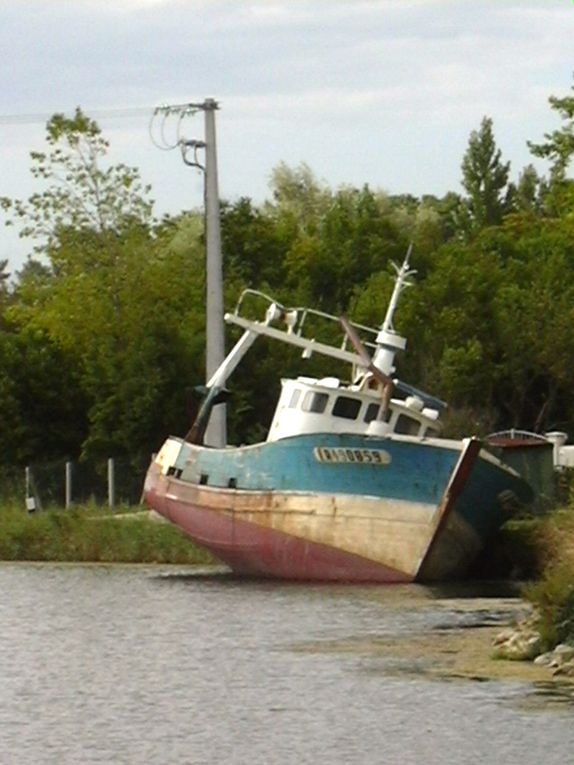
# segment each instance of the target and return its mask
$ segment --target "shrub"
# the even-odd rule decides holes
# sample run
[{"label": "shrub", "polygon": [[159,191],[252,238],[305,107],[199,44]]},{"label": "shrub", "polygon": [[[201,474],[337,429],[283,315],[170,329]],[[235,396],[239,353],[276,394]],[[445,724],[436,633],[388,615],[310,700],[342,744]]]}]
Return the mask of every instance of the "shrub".
[{"label": "shrub", "polygon": [[552,513],[544,523],[541,532],[541,544],[545,555],[546,565],[544,573],[540,581],[526,588],[525,595],[538,609],[538,627],[545,650],[550,650],[560,643],[565,642],[574,644],[574,512],[569,510]]}]

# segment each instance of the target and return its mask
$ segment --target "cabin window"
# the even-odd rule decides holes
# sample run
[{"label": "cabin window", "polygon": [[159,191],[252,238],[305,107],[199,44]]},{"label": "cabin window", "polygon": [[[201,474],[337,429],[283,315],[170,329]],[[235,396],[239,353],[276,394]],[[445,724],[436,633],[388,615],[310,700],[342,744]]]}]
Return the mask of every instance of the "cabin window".
[{"label": "cabin window", "polygon": [[296,408],[300,397],[301,391],[300,389],[295,389],[292,393],[291,398],[288,405],[289,408]]},{"label": "cabin window", "polygon": [[417,435],[419,431],[420,425],[419,421],[405,414],[400,414],[397,420],[394,431],[398,434],[411,435]]},{"label": "cabin window", "polygon": [[377,419],[380,409],[380,405],[375,403],[370,403],[367,407],[364,417],[364,422],[369,423],[372,421]]},{"label": "cabin window", "polygon": [[333,407],[332,414],[335,416],[347,419],[353,420],[357,418],[361,405],[361,401],[357,399],[344,396],[338,396]]},{"label": "cabin window", "polygon": [[305,395],[302,406],[303,411],[321,414],[325,411],[329,397],[328,394],[322,393],[317,393],[309,390]]},{"label": "cabin window", "polygon": [[425,437],[438,437],[440,434],[438,430],[430,427],[425,430],[424,436],[425,434]]}]

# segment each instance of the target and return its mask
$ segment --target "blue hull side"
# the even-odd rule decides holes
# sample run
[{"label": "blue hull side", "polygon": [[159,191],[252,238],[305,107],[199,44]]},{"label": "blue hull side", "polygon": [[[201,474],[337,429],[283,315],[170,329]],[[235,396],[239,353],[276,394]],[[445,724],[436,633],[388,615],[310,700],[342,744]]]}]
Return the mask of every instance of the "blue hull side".
[{"label": "blue hull side", "polygon": [[331,434],[313,434],[284,439],[280,441],[222,450],[191,446],[192,460],[186,465],[182,464],[182,480],[223,488],[228,488],[231,482],[238,489],[262,491],[295,491],[377,496],[435,505],[440,501],[446,485],[460,454],[460,447],[436,447],[421,441],[416,442]]}]

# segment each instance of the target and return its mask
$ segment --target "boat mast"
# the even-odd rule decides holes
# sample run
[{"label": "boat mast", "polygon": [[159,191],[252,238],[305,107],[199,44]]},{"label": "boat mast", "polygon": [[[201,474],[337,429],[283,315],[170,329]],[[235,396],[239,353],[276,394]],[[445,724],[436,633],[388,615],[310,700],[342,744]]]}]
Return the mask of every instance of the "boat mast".
[{"label": "boat mast", "polygon": [[404,261],[400,267],[394,263],[392,264],[397,274],[393,291],[387,310],[385,318],[377,337],[376,342],[378,347],[373,357],[373,364],[384,374],[389,376],[395,371],[394,360],[397,352],[406,348],[406,339],[400,335],[394,330],[393,323],[394,314],[402,291],[413,284],[407,279],[417,272],[409,269],[409,261],[412,250],[412,243],[408,249]]}]

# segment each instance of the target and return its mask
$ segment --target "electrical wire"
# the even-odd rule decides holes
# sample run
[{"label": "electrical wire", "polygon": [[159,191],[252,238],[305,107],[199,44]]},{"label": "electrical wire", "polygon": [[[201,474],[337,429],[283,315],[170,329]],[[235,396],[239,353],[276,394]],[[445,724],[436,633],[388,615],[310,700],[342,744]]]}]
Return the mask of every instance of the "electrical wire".
[{"label": "electrical wire", "polygon": [[[167,151],[183,146],[185,140],[182,134],[182,126],[183,120],[187,117],[192,117],[201,109],[196,104],[185,104],[174,106],[161,106],[156,108],[153,112],[150,119],[148,130],[151,142],[160,150]],[[175,131],[175,137],[171,141],[166,135],[167,125],[170,117],[176,116]],[[158,132],[159,134],[158,139],[154,134],[154,126],[156,119],[160,121]]]},{"label": "electrical wire", "polygon": [[[123,108],[118,108],[87,110],[83,110],[92,117],[97,118],[126,118],[150,113],[154,107],[125,107]],[[0,125],[33,124],[45,124],[54,114],[42,113],[21,113],[19,114],[8,114],[0,115]]]}]

